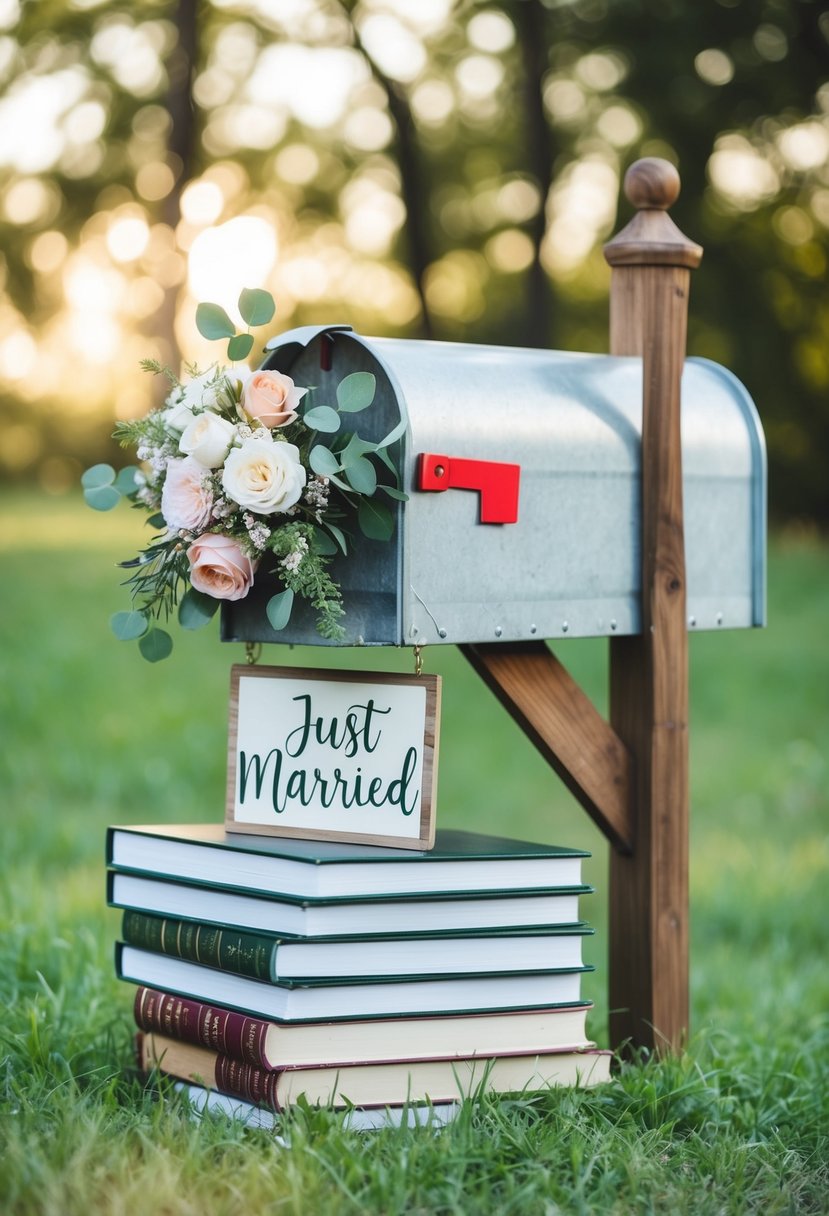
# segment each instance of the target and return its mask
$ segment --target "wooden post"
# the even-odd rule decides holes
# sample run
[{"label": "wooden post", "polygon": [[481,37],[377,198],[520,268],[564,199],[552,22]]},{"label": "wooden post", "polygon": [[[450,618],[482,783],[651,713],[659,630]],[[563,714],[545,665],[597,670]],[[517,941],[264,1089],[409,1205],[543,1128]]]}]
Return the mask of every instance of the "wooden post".
[{"label": "wooden post", "polygon": [[610,723],[633,757],[632,853],[611,850],[609,902],[609,994],[611,1043],[677,1050],[688,1030],[688,667],[680,425],[680,383],[685,354],[690,270],[698,265],[703,251],[684,236],[665,213],[679,194],[679,176],[668,162],[649,158],[635,163],[625,176],[625,194],[638,211],[630,224],[605,247],[605,257],[613,269],[610,305],[610,353],[643,357],[642,494],[642,633],[610,641]]}]

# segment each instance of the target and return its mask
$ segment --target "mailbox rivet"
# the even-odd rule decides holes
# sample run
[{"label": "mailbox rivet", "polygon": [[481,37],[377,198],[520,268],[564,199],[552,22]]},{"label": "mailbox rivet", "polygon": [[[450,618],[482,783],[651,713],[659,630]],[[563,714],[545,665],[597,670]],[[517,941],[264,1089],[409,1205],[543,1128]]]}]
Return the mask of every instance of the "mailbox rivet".
[{"label": "mailbox rivet", "polygon": [[562,624],[562,632],[566,633],[569,629],[569,624],[566,620]]},{"label": "mailbox rivet", "polygon": [[443,628],[442,628],[438,630],[439,636],[442,638],[446,638],[447,634],[447,631]]},{"label": "mailbox rivet", "polygon": [[495,637],[502,637],[503,630],[500,625],[495,627]]},{"label": "mailbox rivet", "polygon": [[531,634],[535,634],[537,631],[537,625],[533,624],[532,623],[529,630]]},{"label": "mailbox rivet", "polygon": [[610,623],[610,628],[615,631],[617,627],[617,621],[613,618]]},{"label": "mailbox rivet", "polygon": [[434,469],[434,473],[436,477],[440,477],[444,476],[445,472],[445,467],[442,465],[436,465]]}]

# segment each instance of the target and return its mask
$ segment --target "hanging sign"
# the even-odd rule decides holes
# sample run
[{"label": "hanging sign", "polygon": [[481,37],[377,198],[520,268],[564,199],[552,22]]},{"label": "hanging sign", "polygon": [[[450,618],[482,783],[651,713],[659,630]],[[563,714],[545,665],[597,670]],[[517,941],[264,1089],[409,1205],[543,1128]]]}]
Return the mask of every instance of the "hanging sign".
[{"label": "hanging sign", "polygon": [[433,846],[440,701],[440,676],[235,665],[231,673],[231,691],[226,824],[228,831],[376,844],[380,846],[428,850]]}]

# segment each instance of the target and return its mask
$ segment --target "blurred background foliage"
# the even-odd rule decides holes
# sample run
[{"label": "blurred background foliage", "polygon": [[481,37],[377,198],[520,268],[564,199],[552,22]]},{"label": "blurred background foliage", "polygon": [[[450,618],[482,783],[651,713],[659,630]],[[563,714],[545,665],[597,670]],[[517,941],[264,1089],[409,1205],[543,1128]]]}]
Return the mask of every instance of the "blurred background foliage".
[{"label": "blurred background foliage", "polygon": [[636,156],[661,155],[677,163],[685,186],[672,216],[707,252],[692,285],[689,351],[728,364],[746,384],[760,407],[769,445],[774,518],[829,523],[829,296],[829,14],[818,0],[437,0],[0,0],[0,384],[0,470],[58,493],[75,483],[82,465],[114,454],[107,438],[114,418],[139,415],[153,403],[154,383],[137,369],[141,357],[209,363],[217,356],[193,328],[194,302],[215,299],[232,313],[240,287],[267,286],[277,298],[279,329],[317,321],[350,323],[364,332],[593,350],[606,350],[608,272],[600,248],[615,228],[620,178]]}]

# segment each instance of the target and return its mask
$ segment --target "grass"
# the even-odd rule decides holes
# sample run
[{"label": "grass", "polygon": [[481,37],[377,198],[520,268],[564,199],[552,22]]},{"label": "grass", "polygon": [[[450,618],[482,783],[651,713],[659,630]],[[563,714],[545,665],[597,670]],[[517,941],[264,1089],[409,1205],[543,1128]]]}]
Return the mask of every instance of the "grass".
[{"label": "grass", "polygon": [[[125,605],[111,564],[130,550],[140,523],[127,512],[93,518],[76,500],[0,499],[0,675],[0,786],[4,804],[3,875],[0,893],[0,996],[4,1008],[0,1102],[0,1209],[4,1213],[314,1213],[829,1212],[829,972],[825,959],[829,686],[829,553],[815,542],[780,539],[771,550],[769,630],[692,638],[692,1041],[684,1057],[624,1067],[609,1086],[590,1092],[561,1091],[466,1106],[458,1122],[441,1132],[390,1130],[367,1137],[346,1131],[330,1112],[298,1110],[289,1121],[291,1149],[219,1118],[193,1123],[173,1093],[146,1091],[131,1069],[130,990],[113,979],[111,953],[119,916],[104,906],[102,840],[107,823],[222,818],[229,669],[241,648],[218,645],[213,630],[178,638],[172,659],[154,668],[108,635],[107,617]],[[597,1004],[590,1023],[594,1037],[606,1042],[606,848],[594,828],[451,647],[426,653],[426,669],[445,675],[438,821],[591,848],[588,877],[598,890],[585,904],[585,915],[597,926],[584,990]],[[411,669],[411,655],[397,652],[296,652],[268,654],[270,661]],[[559,655],[602,705],[605,649],[599,642],[569,642]]]}]

